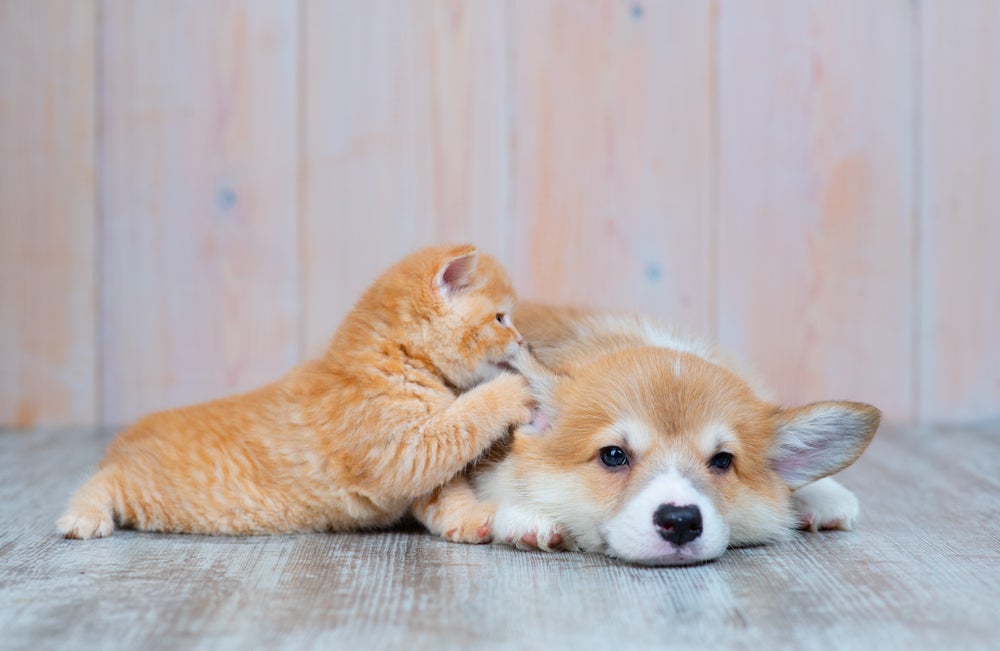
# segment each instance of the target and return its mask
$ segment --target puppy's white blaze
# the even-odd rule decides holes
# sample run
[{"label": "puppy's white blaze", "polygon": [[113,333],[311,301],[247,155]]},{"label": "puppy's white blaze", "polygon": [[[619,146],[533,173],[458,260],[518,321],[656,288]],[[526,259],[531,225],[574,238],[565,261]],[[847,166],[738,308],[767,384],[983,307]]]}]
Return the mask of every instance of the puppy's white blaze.
[{"label": "puppy's white blaze", "polygon": [[[603,532],[608,554],[631,562],[654,565],[676,565],[693,563],[713,559],[721,555],[728,548],[730,534],[729,527],[709,497],[698,490],[672,467],[667,473],[659,475],[627,502],[619,512],[605,524]],[[653,520],[654,513],[663,504],[682,506],[694,505],[700,510],[703,530],[701,535],[688,543],[678,546],[661,537]]]}]

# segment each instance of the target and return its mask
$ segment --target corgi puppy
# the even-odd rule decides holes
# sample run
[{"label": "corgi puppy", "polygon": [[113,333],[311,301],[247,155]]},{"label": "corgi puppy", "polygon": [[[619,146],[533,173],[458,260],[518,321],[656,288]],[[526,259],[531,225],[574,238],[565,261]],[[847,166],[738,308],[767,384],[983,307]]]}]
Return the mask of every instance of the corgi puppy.
[{"label": "corgi puppy", "polygon": [[[854,462],[874,437],[881,413],[869,404],[837,401],[819,402],[788,410],[777,405],[759,383],[705,343],[681,337],[644,318],[523,304],[515,314],[521,331],[538,358],[523,354],[515,364],[535,388],[541,411],[532,424],[519,427],[504,451],[470,471],[464,500],[454,500],[462,516],[440,503],[422,504],[454,531],[456,521],[480,526],[487,517],[493,541],[549,551],[558,548],[601,553],[637,564],[674,566],[717,559],[728,547],[766,543],[784,538],[797,526],[812,529],[851,529],[859,513],[856,497],[829,477]],[[450,484],[439,497],[462,493]]]}]

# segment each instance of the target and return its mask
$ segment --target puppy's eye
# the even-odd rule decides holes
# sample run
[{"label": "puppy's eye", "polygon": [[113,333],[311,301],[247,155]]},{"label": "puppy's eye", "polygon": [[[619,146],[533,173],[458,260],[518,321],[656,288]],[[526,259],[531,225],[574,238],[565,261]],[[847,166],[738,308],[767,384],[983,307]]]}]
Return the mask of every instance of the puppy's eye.
[{"label": "puppy's eye", "polygon": [[731,468],[734,458],[732,454],[727,452],[719,452],[712,457],[709,461],[708,464],[710,468],[721,471],[725,471]]},{"label": "puppy's eye", "polygon": [[614,446],[609,446],[599,450],[599,456],[601,463],[610,468],[615,468],[627,465],[629,462],[627,454],[620,447]]}]

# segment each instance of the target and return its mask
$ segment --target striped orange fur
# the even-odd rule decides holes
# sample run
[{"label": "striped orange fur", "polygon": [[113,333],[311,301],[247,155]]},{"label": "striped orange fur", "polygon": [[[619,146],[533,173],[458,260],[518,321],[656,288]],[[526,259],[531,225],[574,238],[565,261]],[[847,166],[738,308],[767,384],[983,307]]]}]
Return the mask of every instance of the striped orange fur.
[{"label": "striped orange fur", "polygon": [[246,394],[147,416],[119,435],[109,448],[96,473],[77,491],[57,526],[66,537],[83,539],[110,535],[116,525],[154,531],[212,534],[256,534],[316,530],[344,530],[385,526],[399,520],[416,498],[442,485],[513,427],[531,420],[532,400],[523,377],[503,371],[521,349],[522,339],[508,317],[515,299],[507,274],[495,260],[467,245],[428,248],[410,255],[389,269],[367,290],[339,328],[324,356],[295,368],[277,382]]}]

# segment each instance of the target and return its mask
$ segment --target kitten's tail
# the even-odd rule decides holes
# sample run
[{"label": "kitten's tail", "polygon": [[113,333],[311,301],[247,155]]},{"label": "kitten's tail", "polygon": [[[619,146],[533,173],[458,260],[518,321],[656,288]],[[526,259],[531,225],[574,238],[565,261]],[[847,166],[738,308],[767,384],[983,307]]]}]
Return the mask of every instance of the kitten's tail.
[{"label": "kitten's tail", "polygon": [[106,466],[93,475],[73,496],[65,513],[56,523],[58,531],[68,539],[85,539],[110,536],[114,529],[113,512],[112,477],[114,470],[112,466]]}]

